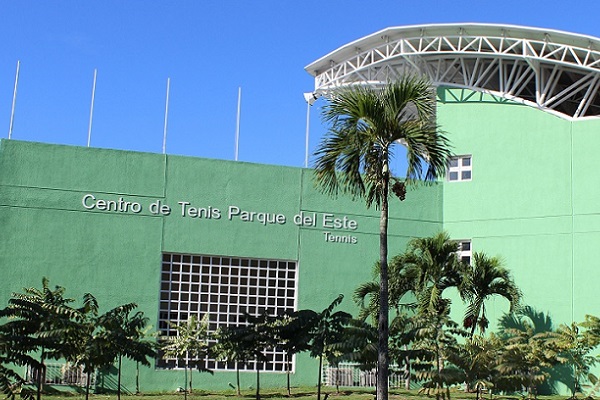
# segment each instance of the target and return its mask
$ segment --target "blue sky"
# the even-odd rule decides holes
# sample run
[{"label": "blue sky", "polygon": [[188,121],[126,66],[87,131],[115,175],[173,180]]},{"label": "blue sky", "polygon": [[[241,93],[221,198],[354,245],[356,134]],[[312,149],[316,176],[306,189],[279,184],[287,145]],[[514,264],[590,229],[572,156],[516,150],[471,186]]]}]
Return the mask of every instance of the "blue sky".
[{"label": "blue sky", "polygon": [[[504,1],[333,1],[323,0],[283,1],[157,1],[125,0],[85,1],[0,1],[0,38],[0,137],[7,138],[17,59],[21,64],[13,133],[13,139],[86,146],[93,74],[96,67],[98,72],[91,146],[97,147],[161,153],[167,77],[171,78],[167,153],[233,160],[238,87],[242,88],[241,122],[239,160],[293,166],[303,166],[306,108],[302,94],[313,89],[313,79],[303,70],[306,65],[347,43],[390,26],[452,22],[506,23],[569,31],[598,37],[600,2],[587,0],[570,2],[514,0]],[[311,151],[315,148],[324,129],[319,118],[320,100],[311,111]]]}]

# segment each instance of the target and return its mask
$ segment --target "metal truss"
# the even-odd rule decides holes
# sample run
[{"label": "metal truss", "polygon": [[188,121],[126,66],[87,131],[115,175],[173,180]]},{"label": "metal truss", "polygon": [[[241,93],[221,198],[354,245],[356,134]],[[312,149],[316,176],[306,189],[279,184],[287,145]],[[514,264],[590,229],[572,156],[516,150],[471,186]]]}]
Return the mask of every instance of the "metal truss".
[{"label": "metal truss", "polygon": [[408,73],[427,74],[435,86],[445,86],[465,88],[524,103],[568,119],[600,117],[600,50],[600,39],[561,32],[514,26],[470,24],[446,24],[389,28],[344,46],[306,67],[307,71],[315,77],[315,94],[325,94],[341,86],[352,84],[380,85]]}]

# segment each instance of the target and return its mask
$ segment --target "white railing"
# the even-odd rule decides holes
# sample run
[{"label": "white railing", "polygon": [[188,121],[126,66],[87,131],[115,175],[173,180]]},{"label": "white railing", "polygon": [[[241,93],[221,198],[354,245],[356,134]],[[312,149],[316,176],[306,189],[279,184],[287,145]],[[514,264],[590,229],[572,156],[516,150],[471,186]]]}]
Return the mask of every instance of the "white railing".
[{"label": "white railing", "polygon": [[[323,371],[323,385],[328,386],[359,387],[376,387],[377,375],[375,369],[369,370],[361,370],[357,363],[340,363],[337,367],[328,365],[324,366]],[[405,378],[405,371],[391,371],[389,378],[389,387],[400,387],[404,386]]]},{"label": "white railing", "polygon": [[[87,374],[83,372],[83,367],[65,363],[51,363],[49,364],[45,364],[46,370],[44,384],[49,385],[55,385],[76,386],[85,387],[87,382]],[[37,370],[27,367],[26,381],[30,383],[37,383]],[[91,374],[90,386],[95,385],[95,374]]]}]

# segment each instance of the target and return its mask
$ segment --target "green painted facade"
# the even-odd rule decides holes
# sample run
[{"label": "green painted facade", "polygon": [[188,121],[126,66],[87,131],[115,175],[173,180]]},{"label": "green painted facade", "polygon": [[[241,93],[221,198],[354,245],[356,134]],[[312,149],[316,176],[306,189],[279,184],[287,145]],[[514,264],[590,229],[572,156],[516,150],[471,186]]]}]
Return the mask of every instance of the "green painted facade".
[{"label": "green painted facade", "polygon": [[[72,147],[3,140],[0,145],[0,222],[4,232],[0,243],[0,264],[5,278],[0,288],[0,304],[6,304],[11,293],[30,286],[40,287],[42,277],[48,277],[51,285],[65,286],[68,297],[80,298],[86,291],[95,294],[103,311],[123,303],[136,302],[157,328],[162,253],[202,254],[297,261],[299,274],[296,304],[298,309],[323,309],[340,293],[347,295],[342,306],[348,311],[356,310],[350,295],[358,284],[370,279],[378,251],[379,216],[376,210],[366,210],[364,203],[341,197],[333,200],[315,189],[311,170],[285,167],[89,148]],[[442,185],[436,185],[409,192],[408,200],[392,205],[390,247],[400,253],[413,235],[431,235],[442,227]],[[143,391],[172,391],[183,384],[181,371],[143,368],[140,385]],[[305,354],[297,357],[293,385],[316,385],[317,363]],[[229,207],[248,211],[282,214],[286,223],[272,224],[244,221],[235,216],[229,217]],[[235,373],[218,372],[214,376],[196,373],[194,387],[226,390]],[[330,229],[322,224],[326,213],[329,217],[356,221],[356,229]],[[261,380],[264,385],[285,386],[285,373],[265,373]],[[190,207],[220,209],[221,218],[198,218]],[[294,215],[317,215],[315,226],[299,226],[294,221]],[[124,384],[128,390],[134,391],[134,367],[125,367]],[[326,242],[326,234],[355,237],[356,243]],[[99,200],[116,201],[121,200],[121,211],[106,211]],[[255,374],[243,373],[242,386],[254,385]]]},{"label": "green painted facade", "polygon": [[[373,264],[378,257],[378,212],[343,196],[334,200],[316,191],[311,170],[196,158],[1,140],[0,145],[0,224],[4,227],[0,244],[0,264],[5,278],[0,286],[0,304],[6,304],[11,292],[40,285],[42,277],[67,288],[67,296],[79,298],[85,291],[95,294],[104,310],[126,302],[137,302],[156,328],[158,317],[162,253],[202,254],[298,261],[297,308],[323,309],[340,293],[345,294],[344,309],[354,311],[351,294],[356,285],[371,278]],[[439,88],[438,121],[450,138],[456,155],[472,155],[472,181],[446,182],[409,191],[405,202],[391,202],[390,255],[402,252],[410,238],[447,230],[454,239],[471,239],[473,250],[501,256],[523,290],[525,303],[550,314],[556,324],[582,320],[585,314],[599,314],[600,301],[594,294],[600,283],[595,267],[600,255],[600,186],[595,171],[600,140],[598,120],[572,122],[533,108],[465,90]],[[170,391],[182,385],[181,372],[144,367],[141,378],[142,391]],[[284,215],[285,223],[263,225],[228,216],[229,207]],[[297,357],[293,385],[315,385],[318,365],[306,355]],[[227,389],[235,374],[220,371],[214,375],[195,375],[195,388]],[[99,199],[138,203],[141,211],[105,211],[90,207],[95,203]],[[330,229],[322,225],[325,213],[356,221],[357,229]],[[492,323],[508,309],[505,300],[492,300],[487,307]],[[284,386],[286,376],[281,373],[263,374],[264,385]],[[222,218],[198,218],[190,207],[218,209]],[[355,237],[356,243],[326,242],[326,233]],[[315,226],[298,226],[295,215],[317,215]],[[134,367],[125,370],[124,386],[134,390]],[[244,388],[254,384],[254,373],[247,372],[241,377]],[[458,321],[465,309],[457,298],[452,311]]]},{"label": "green painted facade", "polygon": [[[599,255],[600,211],[598,178],[594,170],[600,145],[600,120],[592,120],[572,122],[530,107],[463,90],[449,89],[441,91],[438,112],[439,122],[451,135],[455,154],[472,154],[472,181],[444,183],[443,226],[453,237],[471,239],[473,250],[501,256],[524,292],[524,302],[541,311],[548,312],[556,324],[583,320],[585,314],[599,315],[600,301],[594,294],[600,282],[594,266]],[[507,303],[497,299],[498,305],[490,308],[490,321],[495,321],[506,311]]]}]

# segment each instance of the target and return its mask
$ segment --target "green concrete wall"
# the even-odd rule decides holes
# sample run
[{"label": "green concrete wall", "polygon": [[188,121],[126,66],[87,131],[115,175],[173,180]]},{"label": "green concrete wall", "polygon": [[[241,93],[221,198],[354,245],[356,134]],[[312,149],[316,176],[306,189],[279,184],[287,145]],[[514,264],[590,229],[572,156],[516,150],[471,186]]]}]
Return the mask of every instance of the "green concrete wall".
[{"label": "green concrete wall", "polygon": [[[226,161],[2,140],[0,144],[0,223],[3,229],[0,245],[0,264],[5,278],[0,287],[0,305],[6,304],[11,293],[30,286],[40,287],[43,275],[50,279],[50,284],[67,287],[67,296],[79,299],[86,291],[95,294],[103,311],[127,302],[135,302],[157,327],[161,258],[162,252],[174,252],[294,260],[298,262],[297,308],[324,309],[340,292],[346,296],[342,307],[349,311],[357,310],[351,299],[352,291],[360,283],[371,279],[372,267],[378,256],[378,210],[366,210],[364,203],[343,197],[331,199],[315,189],[311,170]],[[442,227],[442,185],[410,189],[405,202],[392,201],[390,216],[390,254],[401,253],[410,237],[434,234]],[[171,391],[183,385],[182,372],[143,367],[141,374],[141,390],[146,391]],[[266,225],[227,218],[227,210],[231,205],[250,211],[280,213],[286,216],[286,224]],[[304,354],[298,357],[292,381],[294,385],[316,385],[317,362]],[[195,373],[195,388],[226,389],[234,379],[234,373],[218,372],[214,376]],[[320,222],[325,213],[357,220],[358,228],[353,231],[324,229]],[[90,207],[98,200],[119,200],[140,204],[141,211],[103,211]],[[222,211],[221,219],[196,218],[189,207],[211,207]],[[296,226],[292,216],[302,213],[320,215],[317,226]],[[325,232],[350,234],[356,238],[357,244],[325,242]],[[285,386],[285,374],[264,373],[261,384],[268,386]],[[126,390],[135,390],[134,365],[126,362],[123,380]],[[247,371],[241,378],[243,387],[254,385],[255,375]],[[169,215],[150,212],[150,204],[170,207]]]},{"label": "green concrete wall", "polygon": [[[360,283],[372,278],[372,267],[378,256],[378,211],[345,197],[330,198],[316,191],[311,170],[226,161],[2,140],[0,144],[0,224],[4,227],[0,243],[0,263],[5,279],[0,288],[0,304],[6,304],[11,292],[39,285],[43,276],[67,288],[67,295],[78,298],[85,292],[96,294],[103,309],[134,300],[157,327],[161,253],[172,252],[293,260],[298,262],[297,308],[324,309],[340,292],[346,296],[343,309],[353,312],[352,291]],[[443,228],[455,239],[472,239],[472,249],[503,258],[524,293],[524,303],[548,313],[556,324],[582,320],[585,314],[598,314],[600,302],[594,293],[600,282],[594,266],[600,257],[600,183],[595,170],[600,141],[598,120],[572,122],[530,107],[465,90],[439,88],[438,121],[448,134],[457,155],[472,154],[473,180],[466,182],[446,182],[409,191],[406,202],[392,200],[390,218],[390,256],[402,252],[409,238],[434,234]],[[170,391],[182,385],[182,372],[144,368],[141,377],[142,391]],[[356,231],[323,229],[320,219],[316,226],[297,226],[292,218],[299,213],[321,215],[328,213],[358,221]],[[81,201],[87,193],[101,199],[137,202],[143,208],[139,213],[102,211],[85,208]],[[278,213],[286,216],[285,224],[269,225],[226,218],[230,205],[245,210]],[[317,363],[305,354],[297,356],[293,385],[315,385]],[[196,374],[195,388],[226,389],[234,374],[220,371],[213,376]],[[496,299],[487,304],[491,326],[509,307],[506,300]],[[193,217],[188,207],[221,209],[222,219]],[[327,243],[324,232],[355,236],[357,244]],[[264,386],[284,386],[284,373],[262,374]],[[123,384],[131,391],[134,387],[134,368],[127,363]],[[465,307],[452,292],[454,320],[460,320]],[[170,215],[149,212],[150,203],[170,206]],[[243,387],[254,386],[255,375],[249,371],[242,376]],[[189,202],[183,211],[180,202]]]},{"label": "green concrete wall", "polygon": [[[556,324],[583,320],[585,314],[598,314],[600,301],[594,294],[600,280],[594,270],[600,251],[599,187],[594,167],[598,165],[597,150],[600,146],[600,121],[594,120],[572,122],[531,107],[497,99],[490,96],[459,89],[439,89],[438,121],[450,134],[455,154],[472,154],[472,181],[444,183],[443,198],[444,228],[455,238],[472,239],[472,250],[501,256],[524,292],[524,303],[549,314]],[[491,323],[509,309],[506,300],[497,300],[489,307]]]}]

